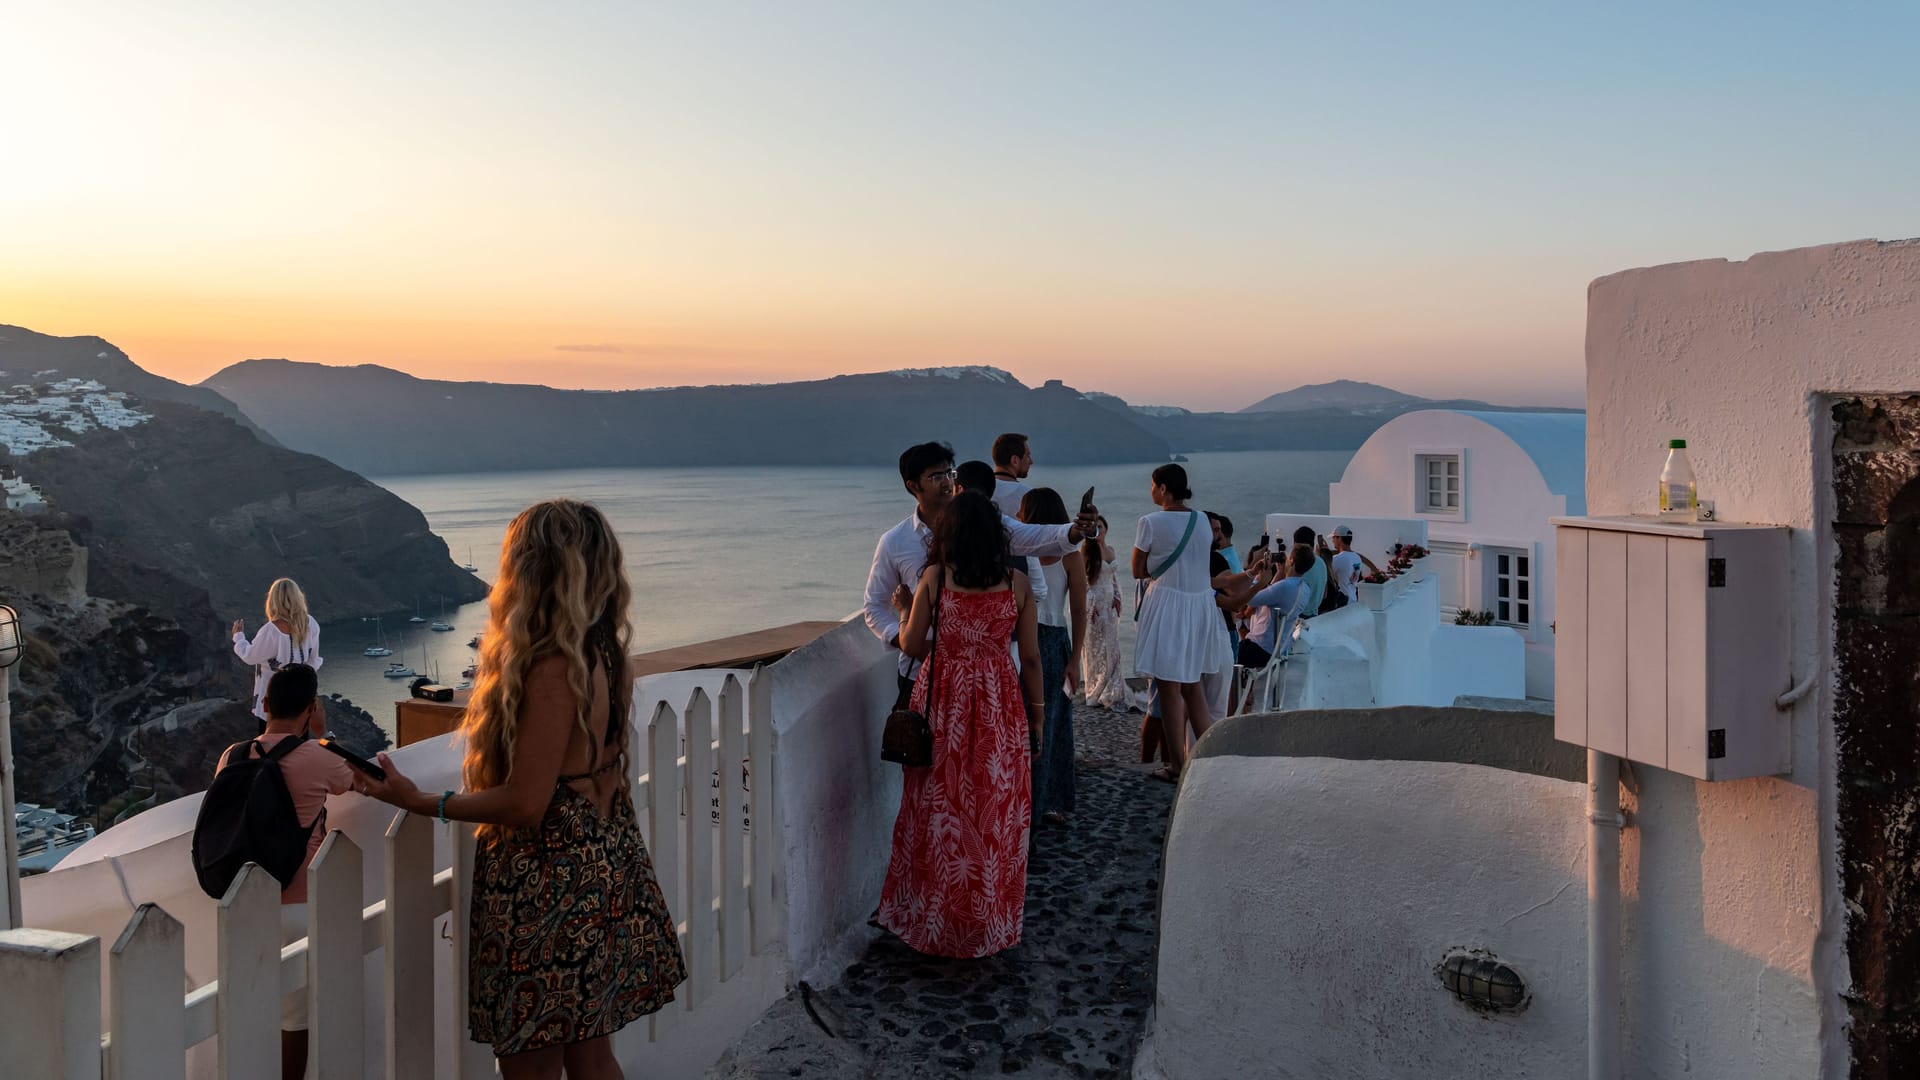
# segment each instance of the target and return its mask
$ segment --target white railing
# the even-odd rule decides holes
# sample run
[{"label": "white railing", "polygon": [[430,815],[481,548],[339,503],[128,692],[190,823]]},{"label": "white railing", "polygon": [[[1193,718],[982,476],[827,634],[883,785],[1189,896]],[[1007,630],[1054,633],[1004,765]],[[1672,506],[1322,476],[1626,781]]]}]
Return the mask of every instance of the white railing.
[{"label": "white railing", "polygon": [[[185,1080],[188,1049],[213,1038],[221,1080],[278,1076],[281,995],[304,989],[310,1002],[310,1075],[322,1080],[367,1077],[364,957],[382,953],[379,989],[385,1002],[384,1075],[390,1078],[493,1076],[491,1051],[467,1038],[467,919],[475,841],[471,826],[452,826],[451,867],[435,871],[433,820],[399,812],[383,837],[384,898],[365,904],[362,850],[342,831],[327,836],[309,869],[308,937],[283,947],[279,884],[257,865],[246,865],[219,903],[217,980],[185,994],[185,929],[156,904],[139,905],[106,958],[112,1031],[102,1034],[99,938],[31,929],[0,932],[0,981],[7,1005],[0,1013],[0,1076],[79,1080]],[[634,803],[669,910],[676,914],[689,976],[672,1005],[653,1016],[647,1038],[656,1043],[757,955],[777,945],[782,924],[773,889],[780,849],[772,788],[773,733],[770,672],[757,668],[746,683],[728,673],[716,699],[696,688],[681,715],[665,701],[637,702],[630,753],[635,764]],[[443,1047],[435,1032],[435,925],[448,914],[454,961],[449,991],[456,1031]],[[751,777],[747,807],[730,781],[735,762]],[[698,795],[710,786],[719,791],[716,810]]]}]

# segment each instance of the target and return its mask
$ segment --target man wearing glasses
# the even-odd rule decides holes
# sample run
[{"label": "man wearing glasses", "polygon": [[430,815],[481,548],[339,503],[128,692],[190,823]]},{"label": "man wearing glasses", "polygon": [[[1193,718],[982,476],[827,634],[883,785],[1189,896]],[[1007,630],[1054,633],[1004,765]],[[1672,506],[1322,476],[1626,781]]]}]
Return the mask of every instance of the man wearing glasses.
[{"label": "man wearing glasses", "polygon": [[[916,499],[916,511],[880,537],[869,573],[863,605],[863,617],[868,627],[887,647],[898,649],[902,621],[897,596],[912,582],[917,582],[926,564],[929,525],[954,497],[954,453],[948,444],[931,442],[908,447],[898,461],[905,490]],[[1062,556],[1072,552],[1082,540],[1097,533],[1098,508],[1087,508],[1072,525],[1035,525],[1002,516],[1009,533],[1011,553],[1017,556]],[[903,653],[897,658],[901,702],[910,694],[916,663]]]}]

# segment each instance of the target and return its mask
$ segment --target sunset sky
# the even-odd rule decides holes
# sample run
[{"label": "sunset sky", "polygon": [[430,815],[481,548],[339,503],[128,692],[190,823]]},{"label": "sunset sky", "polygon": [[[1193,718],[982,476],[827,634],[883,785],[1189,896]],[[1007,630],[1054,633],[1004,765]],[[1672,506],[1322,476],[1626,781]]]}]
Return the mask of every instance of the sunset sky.
[{"label": "sunset sky", "polygon": [[1628,267],[1853,239],[1920,235],[1919,5],[1621,4],[875,3],[499,4],[8,3],[0,43],[0,323],[109,338],[149,369],[190,382],[251,356],[386,365],[424,376],[608,387],[784,380],[903,366],[982,363],[1147,402],[1231,409],[1297,384],[1350,376],[1428,395],[1578,405],[1587,282]]}]

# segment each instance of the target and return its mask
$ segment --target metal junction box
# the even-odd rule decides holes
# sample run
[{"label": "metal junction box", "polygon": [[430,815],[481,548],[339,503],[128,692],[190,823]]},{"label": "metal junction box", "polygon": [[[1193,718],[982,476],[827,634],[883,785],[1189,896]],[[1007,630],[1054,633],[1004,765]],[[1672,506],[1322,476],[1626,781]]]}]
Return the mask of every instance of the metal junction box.
[{"label": "metal junction box", "polygon": [[1774,703],[1791,685],[1789,530],[1783,527],[1620,518],[1552,518],[1556,531],[1555,735],[1558,739],[1703,780],[1722,780],[1787,773],[1792,765],[1789,715]]}]

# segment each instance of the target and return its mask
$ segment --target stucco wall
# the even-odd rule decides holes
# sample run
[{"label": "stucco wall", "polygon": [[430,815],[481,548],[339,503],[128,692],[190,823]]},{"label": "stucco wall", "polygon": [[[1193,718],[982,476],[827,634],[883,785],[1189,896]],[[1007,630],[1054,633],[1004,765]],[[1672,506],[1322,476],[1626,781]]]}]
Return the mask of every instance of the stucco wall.
[{"label": "stucco wall", "polygon": [[1513,548],[1531,553],[1535,607],[1527,633],[1527,694],[1544,698],[1552,697],[1553,538],[1548,519],[1568,512],[1568,497],[1550,489],[1543,469],[1556,470],[1563,462],[1538,462],[1506,433],[1471,413],[1428,409],[1403,415],[1378,428],[1350,461],[1340,481],[1329,485],[1330,515],[1404,516],[1417,513],[1419,488],[1415,457],[1429,453],[1459,453],[1462,461],[1462,506],[1460,515],[1421,515],[1435,548],[1436,570],[1451,591],[1440,599],[1444,608],[1488,609],[1484,583],[1491,580],[1490,557],[1452,546],[1474,544]]},{"label": "stucco wall", "polygon": [[[1589,289],[1587,494],[1591,514],[1649,513],[1668,437],[1686,437],[1702,498],[1714,500],[1721,519],[1792,526],[1792,616],[1796,672],[1754,672],[1784,688],[1832,652],[1831,436],[1819,397],[1826,393],[1920,391],[1920,244],[1865,241],[1752,256],[1744,262],[1704,261],[1630,271],[1597,280]],[[1844,928],[1836,875],[1830,680],[1825,672],[1793,712],[1794,764],[1788,777],[1708,783],[1643,769],[1635,823],[1622,842],[1627,903],[1626,1066],[1634,1076],[1679,1076],[1710,1061],[1722,1076],[1846,1076]]]},{"label": "stucco wall", "polygon": [[786,849],[784,890],[789,963],[795,977],[823,986],[835,982],[872,937],[866,922],[877,905],[891,849],[891,835],[901,793],[901,768],[879,760],[880,734],[896,694],[894,656],[855,618],[783,659],[774,669],[773,704],[776,741],[775,798],[781,809]]},{"label": "stucco wall", "polygon": [[[1471,764],[1218,754],[1197,756],[1186,774],[1168,836],[1156,1001],[1148,1042],[1136,1066],[1136,1077],[1182,1080],[1240,1077],[1393,1080],[1417,1076],[1577,1076],[1584,1070],[1584,784]],[[1435,968],[1456,949],[1485,949],[1518,970],[1533,997],[1523,1012],[1488,1016],[1471,1011],[1441,986]],[[1351,713],[1313,742],[1333,742],[1354,716],[1390,721],[1440,710]],[[1286,718],[1246,718],[1277,727]]]}]

